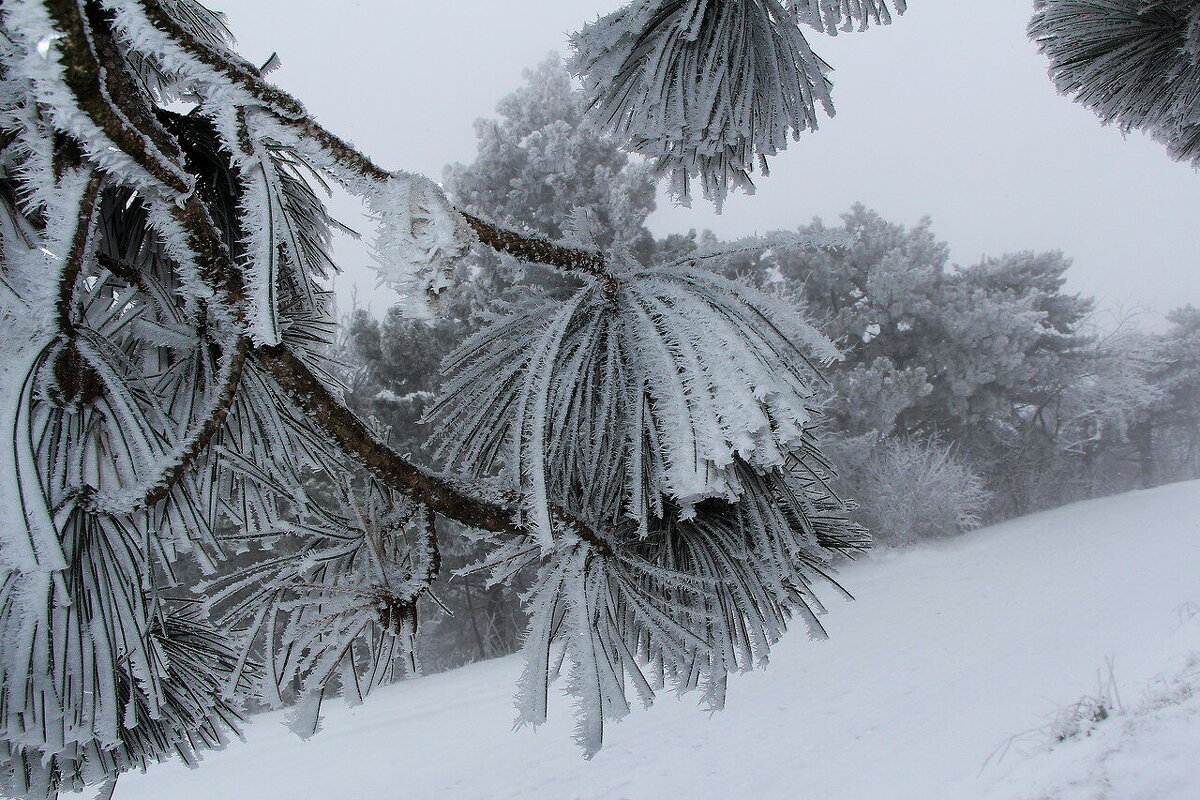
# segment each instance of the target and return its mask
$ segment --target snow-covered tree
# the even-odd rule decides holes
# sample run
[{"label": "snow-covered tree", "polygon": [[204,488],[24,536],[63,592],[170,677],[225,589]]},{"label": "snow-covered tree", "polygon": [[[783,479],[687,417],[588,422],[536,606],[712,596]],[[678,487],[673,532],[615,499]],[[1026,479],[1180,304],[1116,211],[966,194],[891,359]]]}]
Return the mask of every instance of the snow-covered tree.
[{"label": "snow-covered tree", "polygon": [[1124,130],[1141,129],[1163,143],[1175,159],[1200,164],[1200,6],[1193,0],[1038,0],[1028,33],[1050,61],[1050,74],[1060,91],[1092,109],[1106,124],[1115,123]]},{"label": "snow-covered tree", "polygon": [[[1103,483],[1149,488],[1162,482],[1193,478],[1200,467],[1200,313],[1189,305],[1167,313],[1168,329],[1156,335],[1134,329],[1118,331],[1101,342],[1092,361],[1095,366],[1085,382],[1071,393],[1071,408],[1075,414],[1067,434],[1075,436],[1074,450],[1083,456],[1093,486]],[[1105,472],[1103,461],[1134,463],[1134,474],[1121,483],[1111,467]]]},{"label": "snow-covered tree", "polygon": [[[0,398],[0,752],[5,793],[38,798],[101,781],[177,753],[188,759],[227,740],[247,693],[277,704],[294,700],[296,729],[313,733],[326,693],[357,700],[391,677],[413,671],[417,608],[441,566],[434,524],[443,516],[492,539],[486,570],[498,581],[533,563],[520,719],[536,724],[545,717],[548,682],[562,669],[579,701],[580,742],[592,753],[606,724],[664,688],[702,688],[706,703],[721,705],[727,674],[759,664],[794,616],[819,635],[817,583],[826,579],[831,556],[860,548],[864,538],[826,488],[826,468],[811,436],[812,362],[837,353],[789,304],[705,270],[711,252],[657,264],[638,263],[620,243],[601,248],[587,224],[572,225],[563,243],[504,229],[455,208],[438,186],[422,176],[386,170],[323,127],[233,50],[220,18],[192,0],[6,0],[0,11]],[[781,133],[809,124],[814,101],[826,98],[825,72],[792,29],[798,19],[822,28],[886,15],[884,0],[635,3],[580,52],[586,62],[606,35],[626,47],[620,82],[632,91],[620,124],[642,145],[654,126],[675,128],[682,166],[718,198],[755,155],[782,148]],[[408,461],[344,404],[325,353],[330,334],[324,287],[332,222],[314,190],[331,181],[359,196],[376,215],[379,270],[417,315],[439,294],[472,241],[558,271],[557,283],[525,297],[451,356],[451,376],[435,408],[438,452],[451,473],[436,473]],[[174,570],[186,558],[216,573],[202,604],[174,598]],[[645,45],[671,42],[670,74],[638,68]],[[253,543],[258,549],[233,573],[221,569],[225,554]],[[711,97],[706,77],[714,68],[732,79]],[[829,245],[830,237],[808,235],[772,245]],[[692,119],[698,100],[716,116]]]},{"label": "snow-covered tree", "polygon": [[1166,315],[1171,327],[1156,338],[1155,359],[1150,376],[1159,393],[1160,402],[1149,407],[1134,436],[1140,437],[1139,470],[1145,484],[1200,476],[1200,310],[1189,305],[1174,310]]},{"label": "snow-covered tree", "polygon": [[911,228],[890,222],[858,204],[833,228],[818,220],[797,230],[804,235],[841,234],[853,242],[843,249],[811,252],[770,250],[732,261],[726,268],[794,290],[825,332],[838,342],[846,357],[828,374],[837,387],[827,412],[836,427],[847,434],[946,435],[959,442],[1007,419],[1014,405],[1042,404],[1073,371],[1068,364],[1088,342],[1080,326],[1093,307],[1091,299],[1062,291],[1069,262],[1061,253],[1014,253],[963,268],[949,264],[949,246],[934,235],[928,218]]},{"label": "snow-covered tree", "polygon": [[501,99],[495,108],[500,118],[476,120],[477,155],[470,164],[454,164],[446,169],[444,187],[459,207],[474,209],[511,228],[526,229],[558,241],[565,236],[576,213],[586,211],[600,246],[607,248],[618,242],[633,249],[643,249],[650,236],[644,222],[655,207],[655,183],[649,166],[640,159],[633,159],[610,139],[583,123],[583,102],[559,56],[552,52],[540,65],[524,73],[525,84]]},{"label": "snow-covered tree", "polygon": [[[1053,493],[1062,487],[1044,480],[1045,459],[1061,455],[1054,417],[1063,399],[1092,367],[1092,342],[1083,324],[1094,306],[1090,299],[1062,290],[1069,261],[1060,253],[1013,253],[963,268],[949,264],[949,247],[933,234],[929,219],[911,228],[892,223],[858,204],[842,217],[840,226],[828,227],[819,220],[797,229],[802,235],[843,234],[853,243],[835,251],[763,251],[732,260],[725,268],[796,296],[844,352],[843,360],[826,372],[832,388],[825,410],[827,432],[885,443],[888,437],[942,438],[995,489],[999,514],[1029,509],[1025,489],[1004,488],[1036,481]],[[846,449],[855,470],[867,467],[867,455]],[[870,457],[891,458],[885,451]],[[876,492],[863,503],[875,502]]]}]

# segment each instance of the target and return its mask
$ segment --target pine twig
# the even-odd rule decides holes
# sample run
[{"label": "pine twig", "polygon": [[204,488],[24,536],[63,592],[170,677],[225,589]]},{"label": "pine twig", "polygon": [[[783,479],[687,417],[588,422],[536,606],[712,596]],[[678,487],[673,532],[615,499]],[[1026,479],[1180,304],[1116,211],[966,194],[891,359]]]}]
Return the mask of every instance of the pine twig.
[{"label": "pine twig", "polygon": [[[516,522],[512,508],[470,496],[446,479],[426,472],[402,457],[376,437],[352,411],[334,398],[305,364],[284,345],[255,347],[253,355],[289,398],[316,424],[334,439],[342,450],[382,483],[423,504],[433,511],[470,527],[492,532],[530,536],[531,532]],[[555,509],[555,517],[603,554],[611,553],[611,548],[596,532],[562,509]]]},{"label": "pine twig", "polygon": [[[209,45],[196,39],[174,21],[157,0],[139,0],[139,4],[152,24],[170,37],[189,55],[210,68],[218,71],[260,102],[279,119],[322,147],[341,165],[372,181],[385,182],[392,174],[379,166],[369,157],[316,122],[298,100],[264,80],[260,73],[247,64],[235,64],[213,52]],[[521,259],[567,271],[583,271],[599,277],[615,289],[615,280],[607,270],[604,256],[597,252],[566,247],[500,227],[460,210],[459,212],[483,244]]]}]

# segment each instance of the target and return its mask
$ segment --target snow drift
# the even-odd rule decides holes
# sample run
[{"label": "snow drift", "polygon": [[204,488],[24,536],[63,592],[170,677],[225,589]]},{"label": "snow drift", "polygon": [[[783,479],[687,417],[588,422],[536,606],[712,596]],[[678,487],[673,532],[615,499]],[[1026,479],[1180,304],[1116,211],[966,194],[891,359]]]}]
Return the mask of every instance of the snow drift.
[{"label": "snow drift", "polygon": [[[539,731],[512,731],[512,689],[522,664],[510,657],[389,687],[360,708],[330,706],[324,732],[305,744],[287,732],[273,713],[250,724],[246,742],[207,757],[196,772],[174,763],[121,779],[117,799],[416,797],[429,798],[785,798],[881,798],[1194,797],[1200,795],[1200,708],[1193,699],[1155,704],[1167,677],[1186,694],[1187,653],[1200,651],[1200,624],[1185,619],[1187,603],[1200,600],[1200,481],[1067,506],[981,530],[953,542],[874,557],[846,568],[841,576],[859,600],[834,606],[827,620],[832,640],[813,644],[794,634],[777,647],[770,669],[732,680],[728,710],[709,716],[690,701],[660,700],[655,710],[635,714],[611,730],[607,746],[589,762],[571,742],[567,703]],[[1128,712],[1100,723],[1084,738],[1049,747],[1037,737],[1011,738],[1046,725],[1058,711],[1096,690],[1096,674],[1109,657]],[[1105,795],[1106,768],[1119,793]]]}]

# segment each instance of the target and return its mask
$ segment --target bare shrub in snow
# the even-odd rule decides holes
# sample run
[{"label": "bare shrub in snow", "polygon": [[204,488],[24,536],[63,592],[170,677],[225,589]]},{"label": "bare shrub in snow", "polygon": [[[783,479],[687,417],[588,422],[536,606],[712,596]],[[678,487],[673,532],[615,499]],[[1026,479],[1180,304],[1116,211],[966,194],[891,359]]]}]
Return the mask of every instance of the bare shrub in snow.
[{"label": "bare shrub in snow", "polygon": [[1124,707],[1117,687],[1113,659],[1109,658],[1103,671],[1098,671],[1096,692],[1082,697],[1074,703],[1059,709],[1045,728],[1046,735],[1055,742],[1059,743],[1072,739],[1084,738],[1090,734],[1096,725],[1115,715],[1124,713]]}]

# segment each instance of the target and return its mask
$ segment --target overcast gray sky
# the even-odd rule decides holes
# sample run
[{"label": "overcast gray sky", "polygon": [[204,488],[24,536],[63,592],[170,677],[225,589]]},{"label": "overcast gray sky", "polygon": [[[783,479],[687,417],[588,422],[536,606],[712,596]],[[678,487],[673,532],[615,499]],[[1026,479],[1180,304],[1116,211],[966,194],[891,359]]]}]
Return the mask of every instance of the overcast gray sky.
[{"label": "overcast gray sky", "polygon": [[[709,227],[725,238],[795,226],[817,215],[831,220],[859,200],[892,220],[910,225],[930,214],[937,235],[951,244],[954,262],[966,264],[1007,251],[1061,249],[1074,259],[1070,288],[1098,296],[1105,306],[1143,306],[1160,312],[1185,303],[1200,305],[1200,173],[1169,159],[1162,148],[1139,134],[1125,137],[1053,90],[1042,59],[1023,34],[1032,0],[910,0],[910,11],[891,26],[830,39],[813,31],[815,49],[834,65],[836,115],[773,161],[771,177],[760,179],[757,196],[733,195],[719,217],[699,199],[692,209],[673,208],[664,195],[650,225],[657,234]],[[278,50],[284,66],[271,77],[301,98],[324,125],[353,141],[383,165],[440,176],[444,164],[474,158],[474,118],[492,115],[496,101],[521,83],[521,72],[552,50],[567,52],[566,35],[584,22],[621,5],[620,0],[510,0],[358,0],[208,0],[227,13],[243,54],[259,63]],[[348,274],[338,291],[357,283],[359,303],[381,312],[389,301],[362,269],[362,249],[344,245],[338,250]],[[350,210],[340,201],[334,208],[344,216]]]}]

